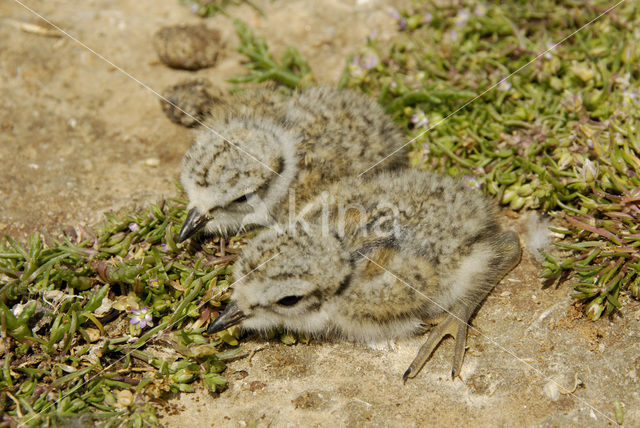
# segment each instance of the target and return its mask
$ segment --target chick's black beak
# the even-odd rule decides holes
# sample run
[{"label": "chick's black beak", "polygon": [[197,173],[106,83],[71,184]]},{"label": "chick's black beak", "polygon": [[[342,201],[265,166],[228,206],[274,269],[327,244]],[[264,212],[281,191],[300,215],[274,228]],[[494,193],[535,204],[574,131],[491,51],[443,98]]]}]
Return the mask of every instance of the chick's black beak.
[{"label": "chick's black beak", "polygon": [[208,219],[208,218],[205,214],[201,214],[196,208],[192,208],[188,213],[187,217],[181,229],[180,233],[178,237],[178,244],[184,241],[200,230],[204,226]]},{"label": "chick's black beak", "polygon": [[212,334],[223,330],[239,323],[246,318],[246,315],[240,310],[235,302],[230,302],[225,310],[213,323],[208,326],[207,333]]}]

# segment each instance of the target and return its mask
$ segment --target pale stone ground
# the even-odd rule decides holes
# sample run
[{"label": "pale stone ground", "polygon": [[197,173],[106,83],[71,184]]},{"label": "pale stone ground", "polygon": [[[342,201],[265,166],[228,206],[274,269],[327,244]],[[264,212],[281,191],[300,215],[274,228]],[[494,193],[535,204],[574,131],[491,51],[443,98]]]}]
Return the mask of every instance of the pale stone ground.
[{"label": "pale stone ground", "polygon": [[[640,344],[640,303],[627,302],[621,316],[592,323],[580,318],[570,304],[568,287],[542,289],[537,277],[538,267],[532,256],[526,252],[522,262],[491,294],[475,318],[461,379],[449,380],[452,340],[445,342],[417,378],[402,384],[401,377],[424,338],[402,341],[392,350],[375,350],[349,343],[313,342],[309,345],[290,346],[253,337],[244,345],[248,356],[230,363],[227,372],[230,387],[216,398],[203,391],[171,398],[162,421],[167,426],[243,426],[255,421],[260,426],[537,426],[614,426],[614,401],[623,403],[626,426],[640,426]],[[224,78],[241,71],[240,56],[231,49],[237,43],[229,19],[221,16],[206,21],[221,30],[226,44],[217,67],[196,72],[170,70],[158,62],[151,43],[153,33],[163,25],[200,21],[177,1],[125,0],[70,1],[54,0],[25,0],[25,4],[87,44],[86,48],[65,37],[56,39],[19,30],[15,22],[38,23],[37,18],[14,0],[0,1],[0,232],[20,237],[36,229],[54,234],[66,225],[96,222],[102,211],[146,203],[174,193],[172,181],[178,174],[180,160],[190,141],[190,131],[170,123],[161,112],[156,95],[116,69],[120,67],[157,92],[189,76],[203,76],[224,87]],[[308,58],[319,82],[333,82],[341,73],[347,54],[357,49],[374,28],[383,39],[395,31],[384,4],[374,1],[258,1],[264,18],[247,6],[229,8],[229,14],[240,17],[265,37],[276,52],[293,43]],[[571,394],[560,394],[549,380],[557,380],[563,388],[572,388],[575,375],[584,383]],[[87,47],[105,56],[113,66],[93,55]],[[512,226],[523,233],[522,222],[512,222]]]}]

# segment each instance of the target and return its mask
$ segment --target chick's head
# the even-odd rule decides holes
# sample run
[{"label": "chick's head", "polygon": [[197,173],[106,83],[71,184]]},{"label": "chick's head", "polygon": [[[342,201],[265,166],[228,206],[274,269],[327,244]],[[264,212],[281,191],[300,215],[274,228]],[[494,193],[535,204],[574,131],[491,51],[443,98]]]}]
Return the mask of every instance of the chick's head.
[{"label": "chick's head", "polygon": [[267,331],[276,327],[283,327],[290,330],[312,334],[326,330],[330,321],[331,306],[350,276],[352,267],[349,253],[343,249],[339,240],[333,235],[320,233],[320,228],[313,228],[307,233],[299,229],[283,231],[269,230],[262,232],[247,245],[235,266],[234,276],[237,278],[231,303],[227,309],[209,329],[209,333],[228,326],[227,320],[236,321],[241,313],[242,326],[251,330]]},{"label": "chick's head", "polygon": [[201,229],[210,234],[228,235],[252,224],[267,224],[270,219],[269,214],[273,208],[285,195],[295,167],[294,141],[285,128],[267,119],[247,117],[236,117],[225,122],[220,128],[222,135],[207,129],[199,133],[194,143],[185,154],[182,165],[181,181],[189,200],[188,205],[189,214],[179,237],[180,243]]}]

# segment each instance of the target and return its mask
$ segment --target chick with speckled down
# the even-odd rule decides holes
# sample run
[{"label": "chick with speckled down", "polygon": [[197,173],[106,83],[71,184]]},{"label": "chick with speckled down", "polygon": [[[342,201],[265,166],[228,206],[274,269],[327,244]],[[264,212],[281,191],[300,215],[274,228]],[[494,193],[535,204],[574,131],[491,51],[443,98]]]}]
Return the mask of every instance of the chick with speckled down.
[{"label": "chick with speckled down", "polygon": [[[181,243],[201,229],[205,234],[226,236],[257,225],[266,225],[298,210],[299,206],[318,193],[319,189],[343,177],[360,173],[387,156],[405,143],[404,135],[373,99],[354,91],[325,86],[319,86],[301,90],[287,99],[272,89],[258,89],[232,102],[223,103],[212,110],[212,118],[206,122],[209,129],[200,130],[182,162],[181,181],[188,197],[188,215],[178,239]],[[406,153],[397,153],[375,167],[379,170],[399,168],[407,164]]]},{"label": "chick with speckled down", "polygon": [[208,328],[209,334],[239,323],[245,329],[265,332],[277,327],[314,336],[332,335],[368,343],[393,340],[423,331],[425,321],[445,317],[432,331],[402,378],[414,377],[443,338],[451,334],[456,340],[452,377],[459,375],[463,359],[469,319],[482,301],[502,277],[518,263],[521,255],[519,240],[515,233],[501,229],[494,204],[460,180],[424,171],[402,170],[381,173],[371,177],[351,177],[329,186],[326,192],[313,199],[293,224],[260,232],[244,249],[233,271],[237,281],[231,300],[226,309]]}]

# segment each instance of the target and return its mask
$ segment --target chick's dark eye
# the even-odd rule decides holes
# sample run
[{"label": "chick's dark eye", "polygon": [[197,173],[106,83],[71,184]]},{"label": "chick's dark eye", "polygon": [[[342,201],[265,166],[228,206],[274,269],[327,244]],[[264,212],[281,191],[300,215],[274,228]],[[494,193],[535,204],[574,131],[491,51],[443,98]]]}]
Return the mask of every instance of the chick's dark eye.
[{"label": "chick's dark eye", "polygon": [[239,203],[246,202],[248,197],[247,195],[244,195],[232,201],[234,203]]},{"label": "chick's dark eye", "polygon": [[282,306],[292,306],[299,302],[302,298],[302,296],[295,296],[291,295],[293,296],[287,296],[277,301],[277,305],[278,304]]}]

